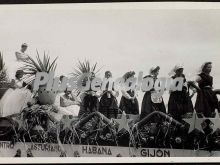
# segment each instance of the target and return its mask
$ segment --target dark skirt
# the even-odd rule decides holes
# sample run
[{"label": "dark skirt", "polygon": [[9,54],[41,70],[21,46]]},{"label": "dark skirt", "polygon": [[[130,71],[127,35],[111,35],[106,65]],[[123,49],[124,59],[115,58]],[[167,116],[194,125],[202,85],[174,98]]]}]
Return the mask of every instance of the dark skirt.
[{"label": "dark skirt", "polygon": [[163,99],[161,103],[156,103],[152,102],[151,97],[151,92],[146,92],[144,95],[142,102],[141,113],[141,114],[140,118],[142,119],[154,111],[158,111],[166,113],[166,110]]},{"label": "dark skirt", "polygon": [[101,97],[100,101],[99,112],[106,116],[106,117],[110,119],[111,118],[117,118],[118,112],[118,103],[116,98],[111,94],[110,93],[110,98],[108,98],[108,94],[106,93]]},{"label": "dark skirt", "polygon": [[218,109],[218,99],[216,95],[211,88],[204,88],[199,91],[198,90],[197,97],[195,105],[195,108],[198,114],[199,113],[204,113],[202,114],[206,117],[211,117],[213,112],[215,112],[215,109]]},{"label": "dark skirt", "polygon": [[121,111],[119,112],[121,115],[122,111],[125,111],[126,114],[130,114],[137,115],[139,114],[139,106],[137,98],[135,98],[133,102],[132,100],[126,98],[123,96],[122,96],[120,101],[120,105],[119,108]]},{"label": "dark skirt", "polygon": [[175,119],[179,121],[181,120],[183,115],[190,112],[193,112],[193,104],[189,95],[186,93],[179,91],[175,91],[177,92],[171,92],[168,103],[168,113]]},{"label": "dark skirt", "polygon": [[85,94],[85,95],[80,106],[80,108],[78,116],[81,117],[82,115],[85,116],[93,112],[98,111],[99,107],[99,101],[97,97],[98,96],[93,96],[89,94]]}]

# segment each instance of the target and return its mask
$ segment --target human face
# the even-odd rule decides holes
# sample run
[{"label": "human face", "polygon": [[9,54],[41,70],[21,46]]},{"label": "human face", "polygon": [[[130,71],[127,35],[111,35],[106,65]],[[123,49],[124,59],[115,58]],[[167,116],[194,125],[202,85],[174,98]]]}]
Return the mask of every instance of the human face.
[{"label": "human face", "polygon": [[112,77],[111,72],[106,72],[105,74],[105,78],[107,78],[107,79],[111,77]]},{"label": "human face", "polygon": [[24,73],[22,72],[18,73],[17,73],[16,77],[18,78],[16,79],[21,79],[23,77]]},{"label": "human face", "polygon": [[128,78],[134,78],[135,74],[134,73]]},{"label": "human face", "polygon": [[212,64],[208,64],[204,69],[204,72],[209,74],[211,72],[212,68]]},{"label": "human face", "polygon": [[157,70],[152,73],[154,77],[157,77],[159,74],[159,70]]},{"label": "human face", "polygon": [[176,75],[179,76],[183,74],[183,68],[180,68],[176,70]]},{"label": "human face", "polygon": [[27,46],[22,46],[21,49],[22,52],[25,52],[27,50]]},{"label": "human face", "polygon": [[65,76],[60,76],[60,78],[59,78],[61,82],[63,81],[64,77]]},{"label": "human face", "polygon": [[90,80],[93,80],[95,78],[95,74],[92,72],[90,76]]}]

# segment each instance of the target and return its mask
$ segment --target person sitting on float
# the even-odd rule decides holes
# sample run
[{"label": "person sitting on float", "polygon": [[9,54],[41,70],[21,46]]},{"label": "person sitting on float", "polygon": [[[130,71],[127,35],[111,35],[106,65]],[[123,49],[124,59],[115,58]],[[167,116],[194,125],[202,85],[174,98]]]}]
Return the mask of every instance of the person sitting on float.
[{"label": "person sitting on float", "polygon": [[[15,75],[15,79],[11,81],[11,88],[9,88],[3,96],[0,102],[0,116],[2,117],[14,115],[20,113],[26,106],[27,108],[27,103],[31,101],[33,97],[33,93],[32,95],[30,88],[30,85],[27,85],[22,79],[24,74],[23,70],[17,70]],[[12,101],[13,99],[13,104],[11,103]]]},{"label": "person sitting on float", "polygon": [[60,113],[64,115],[69,115],[78,116],[80,103],[79,99],[71,92],[73,91],[68,91],[67,88],[64,92],[64,94],[60,96],[60,102],[58,106],[57,106]]},{"label": "person sitting on float", "polygon": [[67,107],[73,105],[80,105],[80,102],[76,96],[70,91],[67,90],[67,88],[64,92],[64,96],[63,94],[60,98],[60,106],[63,107]]}]

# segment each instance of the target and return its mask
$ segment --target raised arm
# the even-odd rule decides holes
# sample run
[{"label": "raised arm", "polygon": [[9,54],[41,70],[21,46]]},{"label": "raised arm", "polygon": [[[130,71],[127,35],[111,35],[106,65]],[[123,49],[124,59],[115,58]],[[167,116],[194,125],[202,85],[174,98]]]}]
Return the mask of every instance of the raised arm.
[{"label": "raised arm", "polygon": [[198,87],[194,81],[189,81],[187,82],[189,87],[193,87],[194,88],[198,91],[200,90],[199,85]]}]

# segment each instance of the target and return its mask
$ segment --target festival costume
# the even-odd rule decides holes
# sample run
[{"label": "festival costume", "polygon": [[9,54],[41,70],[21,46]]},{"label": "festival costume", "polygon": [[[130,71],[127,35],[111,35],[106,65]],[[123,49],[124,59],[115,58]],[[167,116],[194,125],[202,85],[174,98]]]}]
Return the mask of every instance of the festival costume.
[{"label": "festival costume", "polygon": [[[166,113],[166,110],[162,96],[157,98],[153,97],[152,93],[156,91],[153,89],[149,90],[151,91],[146,91],[145,93],[142,101],[141,114],[140,118],[142,119],[154,111],[160,111]],[[149,75],[144,77],[145,78],[149,78],[147,77],[153,78],[153,76]],[[156,80],[157,79],[154,79],[154,83]]]},{"label": "festival costume", "polygon": [[27,107],[27,102],[32,100],[32,94],[30,90],[25,87],[23,87],[23,81],[16,80],[15,85],[16,89],[9,88],[3,96],[1,100],[0,101],[0,115],[1,117],[5,117],[11,115],[19,113],[26,107]]},{"label": "festival costume", "polygon": [[12,61],[7,63],[8,65],[7,64],[7,69],[9,76],[10,79],[14,79],[14,77],[16,73],[16,71],[20,69],[20,68],[24,66],[24,60],[27,60],[28,59],[28,55],[27,54],[20,51],[16,52],[15,51],[16,60],[12,60]]},{"label": "festival costume", "polygon": [[[168,113],[175,119],[179,121],[181,120],[183,115],[189,112],[193,112],[193,105],[191,99],[189,95],[189,89],[187,85],[183,86],[181,91],[171,91],[168,103]],[[186,84],[185,74],[181,76],[184,78],[184,83]],[[176,77],[177,76],[172,76],[172,79],[175,79]]]},{"label": "festival costume", "polygon": [[82,100],[80,107],[79,113],[78,116],[81,117],[82,115],[85,116],[93,112],[98,111],[99,107],[99,101],[97,96],[96,96],[94,91],[89,90],[82,94],[81,98],[82,97],[81,101]]},{"label": "festival costume", "polygon": [[215,109],[218,109],[218,100],[216,95],[212,89],[213,81],[213,77],[203,72],[199,74],[199,75],[201,79],[198,83],[201,90],[200,89],[197,93],[197,97],[195,105],[195,108],[198,113],[204,113],[202,114],[206,117],[210,117],[213,112],[215,112]]},{"label": "festival costume", "polygon": [[[129,99],[124,96],[122,96],[120,102],[119,108],[120,110],[126,112],[124,113],[129,114],[138,115],[139,113],[139,106],[138,101],[136,97],[135,98],[134,100]],[[131,96],[129,97],[134,97],[135,93],[134,91],[130,90],[126,92]],[[119,112],[120,114],[123,112]]]},{"label": "festival costume", "polygon": [[110,119],[111,118],[117,118],[118,112],[118,103],[116,98],[115,98],[110,91],[104,91],[104,93],[101,98],[100,101],[100,103],[99,112],[103,114],[108,118]]},{"label": "festival costume", "polygon": [[[61,112],[64,112],[70,115],[77,116],[78,116],[79,110],[79,106],[77,105],[69,105],[71,106],[61,107],[62,106],[58,107],[63,111]],[[70,100],[62,96],[59,98],[62,99],[66,101],[71,101],[72,103],[72,100]]]}]

